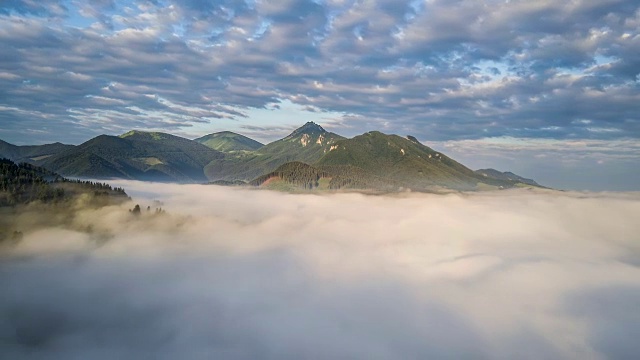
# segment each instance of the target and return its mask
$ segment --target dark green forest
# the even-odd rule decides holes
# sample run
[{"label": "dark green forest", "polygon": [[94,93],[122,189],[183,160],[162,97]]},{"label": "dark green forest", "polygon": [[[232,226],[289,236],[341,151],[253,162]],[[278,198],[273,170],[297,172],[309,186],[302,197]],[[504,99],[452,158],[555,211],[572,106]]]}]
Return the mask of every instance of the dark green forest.
[{"label": "dark green forest", "polygon": [[299,187],[306,189],[312,189],[319,186],[318,181],[323,177],[330,177],[331,175],[323,172],[307,164],[300,162],[289,162],[279,167],[273,172],[260,176],[249,183],[250,185],[259,186],[271,178],[276,177],[280,178]]},{"label": "dark green forest", "polygon": [[376,177],[369,174],[357,167],[353,166],[327,166],[315,167],[302,162],[289,162],[279,167],[274,171],[256,178],[247,184],[254,186],[260,186],[268,180],[272,178],[278,178],[299,188],[309,190],[320,187],[320,179],[328,179],[327,190],[351,189],[368,189],[391,190],[396,189],[400,186],[391,180]]},{"label": "dark green forest", "polygon": [[[117,187],[104,183],[81,180],[67,179],[56,173],[28,163],[17,163],[5,158],[0,158],[0,245],[6,240],[17,242],[22,239],[23,231],[44,225],[51,226],[68,226],[74,217],[76,212],[88,207],[97,208],[108,205],[121,203],[130,199],[123,188]],[[91,232],[91,229],[81,229],[85,231]],[[79,203],[74,200],[83,199]]]},{"label": "dark green forest", "polygon": [[17,164],[7,159],[0,159],[0,206],[13,206],[37,201],[45,203],[53,203],[67,200],[74,195],[82,193],[88,193],[97,197],[128,197],[123,188],[109,186],[109,184],[89,181],[67,179],[53,172],[31,164],[25,163]]}]

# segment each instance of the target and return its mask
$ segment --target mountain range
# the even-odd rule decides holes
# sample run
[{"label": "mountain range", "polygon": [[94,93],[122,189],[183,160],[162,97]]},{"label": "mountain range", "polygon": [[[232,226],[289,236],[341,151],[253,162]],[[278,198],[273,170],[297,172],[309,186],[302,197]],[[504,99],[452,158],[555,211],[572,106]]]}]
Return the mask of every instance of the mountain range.
[{"label": "mountain range", "polygon": [[174,182],[207,182],[226,185],[250,185],[278,189],[367,189],[389,191],[408,189],[421,191],[498,189],[525,186],[540,186],[534,181],[509,172],[502,172],[492,169],[472,170],[442,153],[429,148],[411,136],[404,137],[373,131],[349,138],[327,131],[314,122],[308,122],[287,136],[265,145],[245,136],[227,131],[211,134],[192,140],[160,132],[131,131],[119,136],[101,135],[76,146],[57,143],[37,146],[16,146],[0,140],[0,156],[16,161],[34,164],[68,177],[103,179],[112,178]]},{"label": "mountain range", "polygon": [[193,182],[200,182],[207,181],[203,169],[208,163],[215,159],[224,157],[223,153],[212,149],[197,142],[169,134],[153,132],[132,131],[119,136],[101,135],[75,147],[68,148],[35,163],[65,176],[87,178],[119,178],[141,180]]},{"label": "mountain range", "polygon": [[55,154],[62,152],[62,151],[74,148],[74,145],[67,145],[59,143],[60,142],[44,145],[22,146],[17,146],[0,140],[0,157],[7,158],[17,162],[35,162],[43,160]]}]

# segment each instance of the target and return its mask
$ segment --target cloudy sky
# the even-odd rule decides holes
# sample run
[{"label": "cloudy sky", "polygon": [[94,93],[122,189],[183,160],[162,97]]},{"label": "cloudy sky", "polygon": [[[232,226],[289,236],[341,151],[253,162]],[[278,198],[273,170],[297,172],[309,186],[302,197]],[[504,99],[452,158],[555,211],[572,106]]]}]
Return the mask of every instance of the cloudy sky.
[{"label": "cloudy sky", "polygon": [[517,1],[467,0],[384,1],[312,0],[289,1],[225,0],[220,1],[3,0],[0,7],[0,139],[17,144],[34,144],[58,141],[77,144],[99,134],[120,134],[132,129],[155,129],[193,138],[219,130],[233,130],[263,141],[275,140],[307,121],[316,121],[329,130],[349,137],[372,130],[411,135],[474,168],[493,167],[517,172],[552,186],[577,189],[639,190],[640,169],[640,3],[632,0]]}]

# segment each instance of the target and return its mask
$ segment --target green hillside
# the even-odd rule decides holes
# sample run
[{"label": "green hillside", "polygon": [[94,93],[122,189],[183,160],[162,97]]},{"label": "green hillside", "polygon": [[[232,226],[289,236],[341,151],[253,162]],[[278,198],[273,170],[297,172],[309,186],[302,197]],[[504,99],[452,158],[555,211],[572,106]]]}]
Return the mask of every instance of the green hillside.
[{"label": "green hillside", "polygon": [[27,162],[36,164],[49,157],[74,147],[73,145],[67,145],[59,143],[60,142],[50,144],[40,145],[17,146],[0,140],[0,158],[6,158],[18,162]]},{"label": "green hillside", "polygon": [[101,135],[78,146],[45,159],[42,165],[49,169],[60,173],[66,176],[96,178],[121,178],[141,180],[191,182],[206,180],[203,170],[204,166],[213,160],[225,156],[221,153],[194,141],[168,134],[132,131],[118,137],[105,135]]},{"label": "green hillside", "polygon": [[501,189],[524,185],[520,181],[512,179],[498,179],[477,174],[446,156],[420,143],[413,137],[404,138],[394,135],[386,135],[379,132],[370,132],[351,139],[347,139],[337,142],[329,152],[313,165],[295,161],[284,164],[274,170],[252,180],[247,184],[270,189],[287,191],[306,190],[324,190],[353,189],[382,191],[415,190],[419,191],[468,190]]},{"label": "green hillside", "polygon": [[253,151],[265,146],[261,143],[242,135],[228,131],[224,131],[203,136],[194,140],[215,150],[223,152],[246,151]]},{"label": "green hillside", "polygon": [[249,181],[259,176],[273,171],[287,162],[298,161],[309,163],[313,163],[325,155],[336,142],[345,138],[327,131],[320,126],[312,122],[308,122],[284,138],[268,144],[253,152],[245,152],[234,154],[227,154],[226,157],[214,160],[205,167],[205,174],[211,181],[220,180],[240,180]]},{"label": "green hillside", "polygon": [[356,137],[336,143],[336,147],[315,164],[322,166],[353,166],[362,169],[365,173],[394,181],[404,187],[415,189],[425,189],[443,187],[464,190],[474,190],[478,182],[482,182],[478,175],[461,164],[438,152],[420,143],[414,138],[405,138],[395,135],[387,135],[376,131],[372,131]]}]

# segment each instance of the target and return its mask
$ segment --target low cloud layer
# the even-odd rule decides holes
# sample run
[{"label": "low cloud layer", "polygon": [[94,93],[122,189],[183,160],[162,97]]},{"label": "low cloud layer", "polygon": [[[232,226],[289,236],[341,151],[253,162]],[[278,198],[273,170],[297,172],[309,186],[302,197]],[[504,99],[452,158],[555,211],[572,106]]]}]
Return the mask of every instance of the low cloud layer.
[{"label": "low cloud layer", "polygon": [[83,212],[75,219],[74,228],[93,228],[93,235],[57,228],[31,229],[17,247],[5,250],[0,267],[0,353],[11,359],[213,358],[244,359],[353,358],[380,359],[419,358],[527,359],[552,358],[633,358],[639,354],[640,317],[636,309],[640,298],[640,224],[635,219],[640,210],[640,193],[573,193],[514,191],[475,194],[367,196],[358,194],[299,195],[192,185],[154,185],[132,182],[121,182],[144,208],[157,198],[169,212],[158,216],[145,213],[137,220],[123,206]]}]

